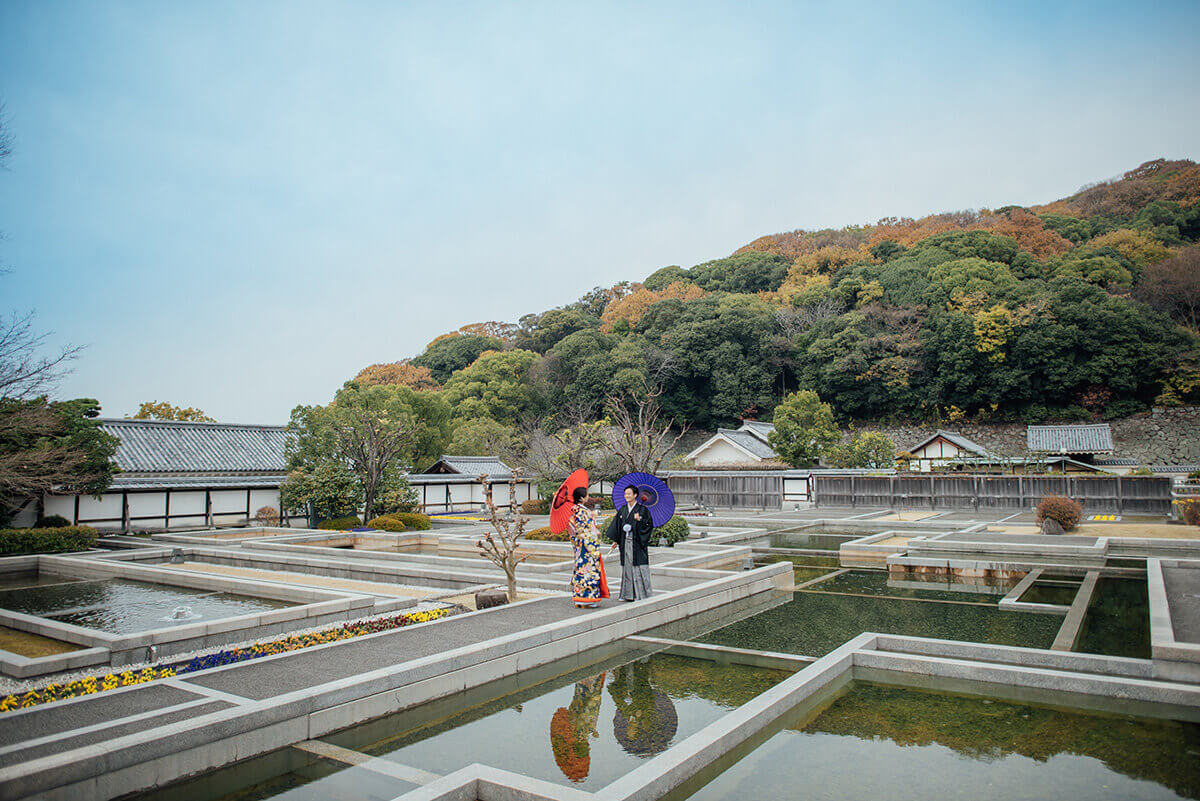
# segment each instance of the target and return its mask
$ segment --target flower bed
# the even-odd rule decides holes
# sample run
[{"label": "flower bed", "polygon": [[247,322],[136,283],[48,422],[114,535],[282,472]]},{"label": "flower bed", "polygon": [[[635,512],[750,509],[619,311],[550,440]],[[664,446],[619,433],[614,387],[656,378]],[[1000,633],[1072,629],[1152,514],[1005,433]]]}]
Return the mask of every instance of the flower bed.
[{"label": "flower bed", "polygon": [[334,629],[287,637],[246,647],[219,651],[185,661],[145,668],[137,672],[128,671],[74,680],[65,684],[51,683],[42,688],[0,698],[0,712],[56,701],[183,674],[322,644],[404,627],[437,619],[450,614],[450,609],[442,608],[354,623],[348,623]]}]

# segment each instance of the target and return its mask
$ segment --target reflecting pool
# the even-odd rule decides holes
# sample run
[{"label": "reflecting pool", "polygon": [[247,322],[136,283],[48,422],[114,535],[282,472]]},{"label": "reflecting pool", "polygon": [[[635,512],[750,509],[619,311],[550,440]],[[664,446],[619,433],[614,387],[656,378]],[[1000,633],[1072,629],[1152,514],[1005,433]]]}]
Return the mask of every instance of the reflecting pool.
[{"label": "reflecting pool", "polygon": [[1148,588],[1145,579],[1101,578],[1097,583],[1085,617],[1076,651],[1139,658],[1151,658],[1149,619]]},{"label": "reflecting pool", "polygon": [[821,711],[805,713],[738,760],[715,765],[668,797],[674,801],[687,797],[700,801],[732,799],[872,799],[876,801],[926,801],[930,799],[985,799],[989,801],[1040,801],[1044,799],[1132,799],[1140,801],[1200,797],[1200,724],[1095,714],[858,682]]},{"label": "reflecting pool", "polygon": [[633,659],[626,653],[517,690],[510,679],[474,693],[478,703],[453,698],[380,719],[322,738],[327,742],[406,765],[444,774],[477,762],[592,791],[609,783],[792,674],[782,671],[658,653]]},{"label": "reflecting pool", "polygon": [[880,570],[855,570],[837,576],[807,588],[814,591],[843,593],[891,598],[911,598],[946,601],[973,602],[995,604],[1017,582],[991,581],[985,582],[981,579],[976,583],[967,583],[961,580],[953,581],[945,576],[926,576],[904,574],[902,578],[893,577],[888,572]]},{"label": "reflecting pool", "polygon": [[199,777],[174,783],[155,790],[128,797],[124,801],[261,801],[268,798],[277,801],[388,801],[405,792],[416,789],[417,785],[372,769],[372,765],[352,766],[342,762],[320,757],[296,748],[287,748],[207,773]]},{"label": "reflecting pool", "polygon": [[1061,605],[1068,606],[1072,604],[1080,586],[1079,582],[1049,582],[1037,581],[1019,597],[1019,602]]},{"label": "reflecting pool", "polygon": [[869,536],[869,532],[835,531],[827,531],[813,530],[792,532],[788,531],[773,532],[769,535],[749,541],[745,544],[758,547],[785,548],[804,550],[816,550],[837,551],[843,543]]},{"label": "reflecting pool", "polygon": [[[106,579],[58,584],[45,584],[0,592],[0,608],[117,634],[124,634],[246,614],[292,606],[288,602],[265,598],[122,579]],[[185,613],[176,616],[176,609],[185,609]]]},{"label": "reflecting pool", "polygon": [[1003,611],[991,604],[967,604],[888,597],[864,597],[801,590],[791,593],[791,598],[782,604],[698,637],[701,642],[760,650],[769,650],[808,656],[822,656],[864,631],[1041,648],[1049,648],[1062,622],[1060,616]]},{"label": "reflecting pool", "polygon": [[786,561],[793,563],[794,583],[798,584],[827,574],[839,568],[839,559],[835,556],[761,554],[755,556],[754,563],[755,567]]}]

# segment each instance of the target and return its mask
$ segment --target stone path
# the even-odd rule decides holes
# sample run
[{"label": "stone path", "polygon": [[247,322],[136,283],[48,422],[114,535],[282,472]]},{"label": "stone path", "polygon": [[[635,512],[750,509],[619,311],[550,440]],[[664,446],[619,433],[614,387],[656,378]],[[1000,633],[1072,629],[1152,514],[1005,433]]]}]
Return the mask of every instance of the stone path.
[{"label": "stone path", "polygon": [[1189,643],[1200,644],[1200,568],[1182,567],[1163,567],[1163,577],[1174,634],[1177,641]]}]

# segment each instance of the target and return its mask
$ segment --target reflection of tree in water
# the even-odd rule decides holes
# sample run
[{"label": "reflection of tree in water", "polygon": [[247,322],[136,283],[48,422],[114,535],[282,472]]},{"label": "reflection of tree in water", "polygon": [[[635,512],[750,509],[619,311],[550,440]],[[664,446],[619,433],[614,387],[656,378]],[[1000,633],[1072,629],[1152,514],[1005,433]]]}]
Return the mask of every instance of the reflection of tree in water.
[{"label": "reflection of tree in water", "polygon": [[559,708],[552,717],[550,727],[550,740],[555,760],[560,769],[569,780],[577,783],[586,780],[590,770],[590,738],[598,736],[597,724],[606,674],[601,673],[575,683],[574,696],[567,708]]},{"label": "reflection of tree in water", "polygon": [[1196,723],[1156,721],[1073,713],[1063,710],[860,683],[800,729],[809,733],[826,733],[870,740],[881,737],[902,746],[942,745],[968,757],[988,762],[1016,754],[1042,762],[1060,754],[1072,754],[1099,760],[1114,771],[1136,779],[1153,781],[1189,798],[1200,798],[1200,729]]},{"label": "reflection of tree in water", "polygon": [[678,716],[674,704],[666,694],[651,685],[651,666],[646,658],[616,668],[609,692],[617,708],[613,718],[614,735],[627,753],[640,756],[653,756],[667,749],[678,728]]}]

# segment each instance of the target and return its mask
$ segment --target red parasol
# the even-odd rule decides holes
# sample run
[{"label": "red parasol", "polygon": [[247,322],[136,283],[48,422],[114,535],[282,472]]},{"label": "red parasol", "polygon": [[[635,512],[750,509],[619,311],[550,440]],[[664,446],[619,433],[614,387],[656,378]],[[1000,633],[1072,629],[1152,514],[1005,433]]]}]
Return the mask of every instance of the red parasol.
[{"label": "red parasol", "polygon": [[585,469],[576,469],[564,482],[557,491],[551,503],[550,520],[550,530],[558,535],[567,529],[574,503],[573,498],[574,489],[582,487],[586,489],[590,483],[588,474]]}]

